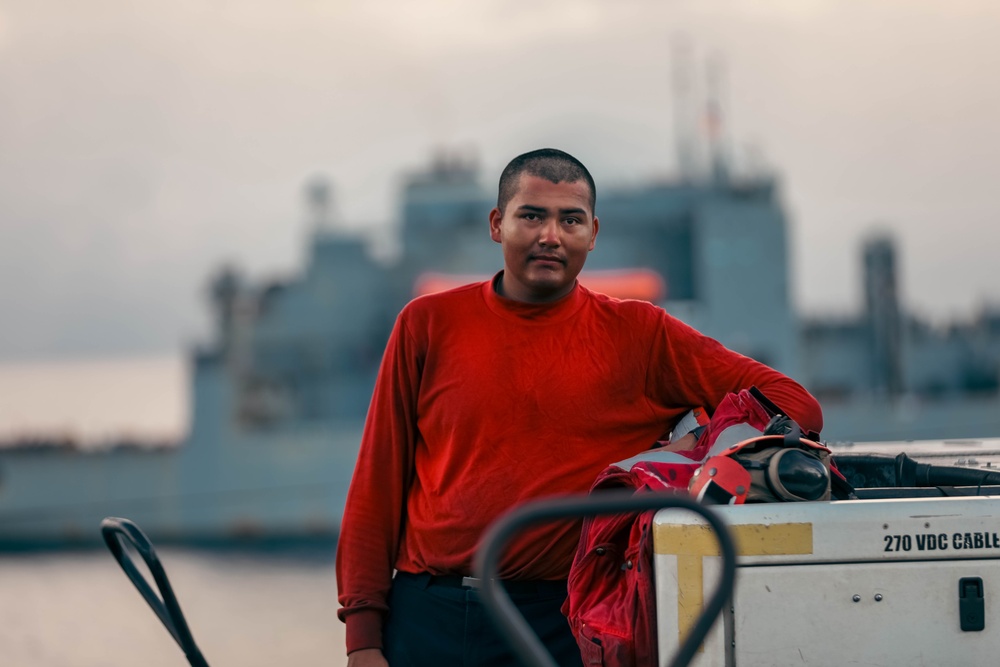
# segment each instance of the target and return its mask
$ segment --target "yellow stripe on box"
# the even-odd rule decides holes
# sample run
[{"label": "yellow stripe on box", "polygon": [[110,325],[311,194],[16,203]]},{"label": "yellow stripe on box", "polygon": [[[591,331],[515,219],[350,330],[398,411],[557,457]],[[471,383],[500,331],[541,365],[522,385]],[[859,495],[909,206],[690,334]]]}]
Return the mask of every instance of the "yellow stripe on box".
[{"label": "yellow stripe on box", "polygon": [[[780,524],[746,524],[729,526],[738,555],[746,556],[811,554],[813,550],[813,523],[784,523]],[[656,554],[677,555],[719,556],[717,538],[709,526],[702,524],[654,524],[654,549]]]},{"label": "yellow stripe on box", "polygon": [[[654,524],[654,549],[657,554],[677,556],[678,647],[693,626],[704,605],[703,557],[720,555],[717,538],[708,525],[675,525]],[[813,527],[811,523],[787,523],[783,524],[749,524],[730,526],[737,553],[744,556],[812,554],[813,550]]]},{"label": "yellow stripe on box", "polygon": [[[685,638],[695,624],[704,604],[703,575],[703,557],[692,555],[677,555],[677,562],[678,575],[677,584],[678,630],[678,647],[682,644]],[[701,645],[698,650],[703,653],[705,647]]]}]

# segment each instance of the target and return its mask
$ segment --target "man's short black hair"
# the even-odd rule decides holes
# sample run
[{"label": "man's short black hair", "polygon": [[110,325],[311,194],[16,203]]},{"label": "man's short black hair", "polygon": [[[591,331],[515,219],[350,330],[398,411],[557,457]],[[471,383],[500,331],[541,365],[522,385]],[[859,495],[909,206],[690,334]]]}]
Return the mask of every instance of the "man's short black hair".
[{"label": "man's short black hair", "polygon": [[517,156],[507,165],[500,176],[497,206],[502,213],[517,190],[521,173],[525,173],[557,183],[584,180],[588,185],[590,192],[589,204],[593,215],[596,203],[596,186],[590,173],[580,161],[568,153],[557,149],[543,148]]}]

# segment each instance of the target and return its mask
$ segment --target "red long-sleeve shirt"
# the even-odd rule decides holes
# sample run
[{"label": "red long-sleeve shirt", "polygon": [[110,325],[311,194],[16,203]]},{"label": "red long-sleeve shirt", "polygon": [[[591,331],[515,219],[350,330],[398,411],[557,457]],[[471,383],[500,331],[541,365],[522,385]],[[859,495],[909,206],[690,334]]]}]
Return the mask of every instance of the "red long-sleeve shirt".
[{"label": "red long-sleeve shirt", "polygon": [[[807,430],[821,431],[823,417],[816,401],[795,381],[702,335],[648,302],[615,300],[577,285],[571,294],[554,304],[528,304],[499,297],[489,281],[415,299],[400,313],[386,349],[370,407],[340,535],[337,558],[340,616],[347,624],[347,651],[381,646],[381,629],[393,570],[439,574],[469,574],[474,553],[484,529],[503,512],[524,501],[550,495],[585,492],[606,464],[635,455],[666,435],[682,415],[695,406],[714,407],[727,393],[755,385]],[[500,567],[500,577],[514,579],[563,579],[568,574],[579,533],[579,522],[565,522],[529,529],[513,540]]]}]

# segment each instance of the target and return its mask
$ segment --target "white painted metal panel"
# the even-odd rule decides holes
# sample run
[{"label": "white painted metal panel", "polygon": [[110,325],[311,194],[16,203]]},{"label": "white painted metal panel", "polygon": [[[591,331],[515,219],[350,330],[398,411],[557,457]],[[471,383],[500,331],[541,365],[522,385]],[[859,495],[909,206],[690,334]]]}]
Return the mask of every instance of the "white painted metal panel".
[{"label": "white painted metal panel", "polygon": [[[733,647],[736,667],[761,666],[840,667],[844,665],[913,666],[918,665],[983,666],[1000,662],[1000,560],[981,561],[949,561],[749,567],[740,569],[733,609]],[[959,626],[959,578],[981,576],[985,591],[985,631],[964,633]]]},{"label": "white painted metal panel", "polygon": [[[981,497],[806,503],[780,503],[724,507],[719,510],[732,530],[740,556],[734,605],[710,635],[693,663],[696,667],[762,665],[996,665],[1000,644],[1000,509],[1000,497]],[[714,587],[720,566],[715,538],[696,515],[676,510],[658,512],[654,527],[658,640],[661,662],[666,663]],[[963,577],[981,577],[985,585],[985,631],[964,633],[959,626],[959,580]]]}]

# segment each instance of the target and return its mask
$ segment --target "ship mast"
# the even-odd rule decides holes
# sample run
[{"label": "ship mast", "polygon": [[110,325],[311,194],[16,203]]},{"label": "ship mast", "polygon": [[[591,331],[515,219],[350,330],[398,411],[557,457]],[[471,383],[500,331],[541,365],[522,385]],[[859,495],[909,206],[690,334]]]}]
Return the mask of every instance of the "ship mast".
[{"label": "ship mast", "polygon": [[332,212],[332,204],[331,187],[328,180],[323,176],[316,176],[306,184],[306,198],[308,222],[313,234],[316,235],[331,231],[335,228]]},{"label": "ship mast", "polygon": [[695,130],[695,117],[692,78],[693,65],[691,44],[686,35],[678,34],[672,40],[672,81],[674,109],[674,124],[675,144],[679,177],[682,182],[691,183],[697,180],[697,150],[697,134]]},{"label": "ship mast", "polygon": [[706,92],[704,125],[707,137],[711,169],[712,182],[717,185],[725,185],[730,179],[724,123],[725,119],[723,96],[725,89],[725,63],[722,57],[717,54],[708,58],[706,65]]}]

